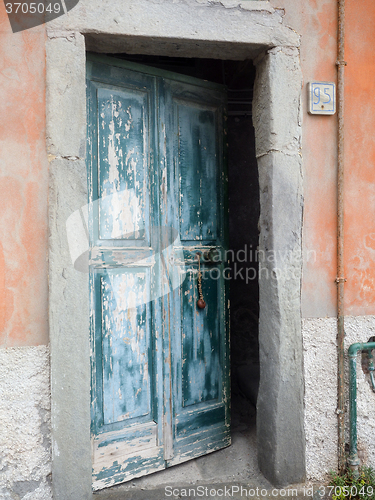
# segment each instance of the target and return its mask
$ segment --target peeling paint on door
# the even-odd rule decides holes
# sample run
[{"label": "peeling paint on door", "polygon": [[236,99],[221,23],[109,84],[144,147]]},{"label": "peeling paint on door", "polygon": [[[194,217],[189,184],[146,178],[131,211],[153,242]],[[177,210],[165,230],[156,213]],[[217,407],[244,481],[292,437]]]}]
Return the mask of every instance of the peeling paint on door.
[{"label": "peeling paint on door", "polygon": [[[208,276],[202,287],[207,307],[203,310],[197,309],[197,252],[225,248],[227,237],[226,223],[225,186],[220,182],[225,168],[223,139],[225,94],[221,86],[169,73],[154,75],[151,69],[95,56],[88,60],[88,87],[89,139],[88,144],[90,263],[92,352],[92,404],[93,488],[98,489],[165,468],[230,444],[229,419],[229,377],[227,288],[223,275],[224,262],[215,262],[218,279]],[[207,273],[214,266],[206,261],[203,266]]]},{"label": "peeling paint on door", "polygon": [[146,213],[144,204],[145,200],[146,179],[145,172],[147,161],[144,147],[147,142],[147,128],[144,122],[148,97],[147,92],[140,91],[98,88],[98,107],[99,115],[98,138],[99,153],[98,168],[98,196],[100,200],[99,211],[99,237],[104,240],[125,239],[135,238],[142,239]]}]

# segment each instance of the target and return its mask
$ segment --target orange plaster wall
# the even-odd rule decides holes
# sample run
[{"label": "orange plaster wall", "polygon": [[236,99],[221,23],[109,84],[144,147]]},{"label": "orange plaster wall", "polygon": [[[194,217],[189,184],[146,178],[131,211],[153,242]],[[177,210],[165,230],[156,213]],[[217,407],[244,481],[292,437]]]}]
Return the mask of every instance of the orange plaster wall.
[{"label": "orange plaster wall", "polygon": [[[0,1],[0,142],[0,193],[1,207],[0,230],[0,346],[36,345],[48,342],[47,301],[47,217],[48,165],[45,149],[45,27],[39,27],[16,34],[12,33],[5,11],[4,4]],[[373,23],[375,16],[375,2],[371,0],[346,0],[346,56],[345,151],[345,213],[346,315],[375,314],[375,139],[375,60],[373,53],[375,42]],[[305,203],[303,236],[304,256],[302,307],[304,317],[323,317],[336,315],[336,143],[337,117],[309,116],[306,111],[306,91],[304,87],[303,96],[303,146]],[[285,8],[285,22],[302,35],[301,58],[304,84],[311,80],[336,81],[337,0],[270,0],[274,7]]]},{"label": "orange plaster wall", "polygon": [[375,116],[375,33],[374,29],[375,13],[375,3],[371,0],[363,0],[359,3],[354,0],[347,0],[346,17],[346,59],[348,63],[345,80],[346,88],[345,99],[345,254],[347,283],[346,288],[346,313],[354,315],[375,314]]},{"label": "orange plaster wall", "polygon": [[292,0],[271,0],[272,6],[279,7],[283,6],[285,10],[284,22],[301,35],[301,64],[303,76],[303,129],[302,142],[304,189],[303,256],[304,254],[302,301],[302,312],[304,317],[322,317],[335,315],[336,287],[335,283],[336,271],[336,167],[337,147],[336,138],[337,116],[310,116],[307,112],[307,95],[306,84],[312,80],[336,82],[337,74],[336,65],[337,5],[336,0],[306,0],[299,2]]},{"label": "orange plaster wall", "polygon": [[15,346],[48,344],[48,333],[47,240],[48,164],[45,147],[45,30],[44,26],[13,34],[5,10],[4,3],[0,2],[0,197],[1,208],[0,227],[0,346]]},{"label": "orange plaster wall", "polygon": [[[335,64],[337,56],[337,0],[306,0],[299,2],[292,0],[270,0],[274,7],[285,7],[285,22],[302,35],[301,52],[301,63],[304,81],[303,98],[303,137],[304,193],[305,199],[303,235],[304,255],[302,298],[303,317],[323,317],[336,315],[336,287],[337,217],[336,213],[337,151],[337,116],[311,116],[307,114],[306,83],[312,80],[337,82],[337,72]],[[346,0],[346,31],[345,58],[348,64],[345,70],[346,89],[345,94],[345,254],[346,270],[345,315],[375,314],[375,141],[373,137],[375,133],[375,32],[373,28],[375,17],[375,1],[365,0],[359,3],[354,0]]]}]

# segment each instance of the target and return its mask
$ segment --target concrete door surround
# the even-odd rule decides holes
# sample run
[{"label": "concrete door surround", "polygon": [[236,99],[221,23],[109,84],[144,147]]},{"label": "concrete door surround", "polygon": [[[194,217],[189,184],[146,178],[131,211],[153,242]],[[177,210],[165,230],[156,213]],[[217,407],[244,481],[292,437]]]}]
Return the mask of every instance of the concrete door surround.
[{"label": "concrete door surround", "polygon": [[[87,188],[85,154],[86,135],[85,70],[86,51],[138,53],[187,57],[208,57],[233,60],[254,59],[257,69],[254,92],[253,113],[260,186],[260,254],[264,256],[260,263],[260,348],[261,378],[258,401],[257,426],[259,464],[264,475],[277,486],[299,482],[305,478],[305,454],[303,393],[304,389],[301,326],[302,220],[301,95],[302,79],[299,57],[299,38],[295,31],[283,26],[281,11],[275,10],[266,1],[206,0],[157,0],[122,1],[82,0],[70,13],[48,24],[47,41],[47,142],[50,164],[49,219],[50,229],[49,258],[52,419],[52,471],[54,499],[91,499],[89,296],[88,274],[75,269],[68,244],[66,225],[68,217],[87,204]],[[86,242],[70,232],[69,236],[84,253]]]}]

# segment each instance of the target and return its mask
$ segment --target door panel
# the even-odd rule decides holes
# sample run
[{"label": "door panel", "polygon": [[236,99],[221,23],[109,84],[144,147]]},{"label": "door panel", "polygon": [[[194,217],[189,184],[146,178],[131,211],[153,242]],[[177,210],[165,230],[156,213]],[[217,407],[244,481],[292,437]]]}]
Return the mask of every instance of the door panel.
[{"label": "door panel", "polygon": [[217,120],[215,114],[215,109],[207,109],[203,104],[174,100],[175,106],[176,128],[178,132],[178,147],[177,154],[180,177],[180,229],[181,241],[202,240],[216,240],[217,189],[217,173],[216,130]]},{"label": "door panel", "polygon": [[218,297],[217,292],[217,283],[209,278],[204,280],[204,298],[207,306],[203,311],[197,308],[198,295],[196,277],[193,270],[189,269],[181,290],[181,319],[182,355],[181,363],[182,367],[182,406],[187,407],[199,403],[218,399],[219,393],[219,356],[220,352],[219,333],[219,320],[216,314]]},{"label": "door panel", "polygon": [[99,156],[98,193],[100,199],[99,206],[99,238],[104,240],[123,239],[143,239],[147,212],[145,205],[146,195],[146,158],[147,136],[148,96],[147,92],[131,89],[102,88],[98,87],[98,138],[100,154]]},{"label": "door panel", "polygon": [[129,270],[117,270],[111,269],[101,276],[102,333],[103,357],[103,403],[104,425],[125,420],[129,421],[138,417],[149,415],[151,411],[151,382],[148,371],[152,364],[152,349],[151,344],[149,295],[150,287],[150,279],[149,270],[136,268]]},{"label": "door panel", "polygon": [[157,362],[154,358],[154,352],[161,347],[156,338],[151,335],[151,326],[154,322],[151,304],[144,295],[149,294],[150,268],[113,269],[109,268],[92,271],[94,301],[97,301],[93,318],[95,333],[93,356],[93,386],[92,397],[93,467],[94,490],[126,480],[144,473],[153,472],[164,468],[163,449],[160,445],[162,433],[161,418],[155,394],[162,391],[161,384],[157,385]]},{"label": "door panel", "polygon": [[[179,242],[183,255],[182,260],[176,260],[175,264],[186,274],[182,286],[172,292],[172,326],[174,334],[171,340],[173,369],[172,382],[174,453],[167,465],[173,465],[229,445],[230,440],[228,298],[227,282],[224,278],[225,249],[227,244],[225,154],[224,134],[225,99],[222,90],[173,81],[164,81],[167,109],[174,109],[166,121],[167,136],[172,137],[167,164],[175,166],[168,170],[168,176],[172,179],[174,200],[170,223],[179,231]],[[201,255],[202,291],[206,305],[205,309],[198,309],[198,263],[197,254]],[[207,251],[216,256],[215,262],[205,256]]]},{"label": "door panel", "polygon": [[154,195],[155,174],[151,152],[155,147],[155,102],[155,79],[123,69],[88,62],[88,164],[90,203],[89,229],[91,245],[90,260],[92,355],[92,402],[93,488],[97,489],[165,468],[163,452],[163,387],[162,360],[155,354],[162,351],[162,340],[156,333],[160,327],[160,315],[151,297],[158,285],[158,261],[154,258],[155,248],[159,247],[158,234],[149,228],[159,225],[152,207]]},{"label": "door panel", "polygon": [[[227,232],[226,228],[224,119],[225,95],[222,87],[193,79],[93,55],[88,61],[88,150],[90,262],[92,363],[92,404],[93,488],[98,489],[165,468],[230,444],[228,302],[226,282],[223,278]],[[204,277],[202,287],[206,309],[197,309],[198,291],[197,284],[198,266],[198,252]],[[204,251],[215,251],[219,258],[214,261],[204,258]]]}]

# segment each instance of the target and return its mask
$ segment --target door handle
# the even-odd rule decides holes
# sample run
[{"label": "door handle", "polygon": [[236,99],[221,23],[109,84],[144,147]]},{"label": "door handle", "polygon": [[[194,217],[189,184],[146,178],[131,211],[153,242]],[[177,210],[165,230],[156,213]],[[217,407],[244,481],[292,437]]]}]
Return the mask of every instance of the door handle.
[{"label": "door handle", "polygon": [[220,257],[220,253],[217,248],[212,248],[203,252],[203,262],[207,264],[207,263],[212,264],[219,264],[223,261]]}]

